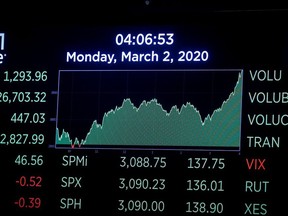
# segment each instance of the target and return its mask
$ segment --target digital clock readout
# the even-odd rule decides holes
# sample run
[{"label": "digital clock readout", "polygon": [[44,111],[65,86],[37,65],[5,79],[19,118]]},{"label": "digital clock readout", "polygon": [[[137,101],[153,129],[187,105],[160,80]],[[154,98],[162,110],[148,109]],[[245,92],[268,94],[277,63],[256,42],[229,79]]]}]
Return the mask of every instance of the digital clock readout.
[{"label": "digital clock readout", "polygon": [[117,34],[115,38],[115,40],[116,44],[120,46],[121,45],[172,45],[174,42],[174,33],[159,33],[155,34],[149,33],[145,34],[141,33],[137,34],[132,34],[128,33],[130,34]]}]

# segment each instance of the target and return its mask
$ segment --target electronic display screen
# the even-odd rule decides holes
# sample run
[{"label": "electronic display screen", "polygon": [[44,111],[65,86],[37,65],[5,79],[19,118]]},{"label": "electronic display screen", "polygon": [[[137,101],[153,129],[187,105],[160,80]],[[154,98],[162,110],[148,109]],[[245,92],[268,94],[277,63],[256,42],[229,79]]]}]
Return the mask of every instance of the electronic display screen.
[{"label": "electronic display screen", "polygon": [[35,215],[50,213],[57,215],[142,216],[255,216],[274,216],[286,214],[287,176],[288,77],[288,34],[286,10],[227,10],[219,8],[211,10],[172,6],[163,8],[152,1],[143,1],[140,5],[130,8],[125,12],[102,16],[90,14],[86,16],[87,20],[69,17],[66,11],[65,18],[54,22],[48,18],[36,25],[37,15],[15,25],[4,22],[0,24],[0,181],[0,212]]}]

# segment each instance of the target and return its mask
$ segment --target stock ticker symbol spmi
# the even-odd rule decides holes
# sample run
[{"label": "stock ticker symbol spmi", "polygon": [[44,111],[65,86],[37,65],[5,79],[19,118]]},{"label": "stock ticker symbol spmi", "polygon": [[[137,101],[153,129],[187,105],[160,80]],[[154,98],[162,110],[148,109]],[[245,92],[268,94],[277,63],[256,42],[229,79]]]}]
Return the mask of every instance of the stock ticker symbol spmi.
[{"label": "stock ticker symbol spmi", "polygon": [[5,56],[6,58],[6,53],[4,53],[4,45],[5,37],[5,33],[0,33],[0,64],[2,64],[4,60]]}]

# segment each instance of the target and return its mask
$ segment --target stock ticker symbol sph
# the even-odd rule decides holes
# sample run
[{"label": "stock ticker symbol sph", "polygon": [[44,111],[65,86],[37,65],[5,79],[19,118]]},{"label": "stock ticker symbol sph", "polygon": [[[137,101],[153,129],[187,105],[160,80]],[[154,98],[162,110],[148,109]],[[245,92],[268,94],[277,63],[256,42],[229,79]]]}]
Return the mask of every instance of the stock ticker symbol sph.
[{"label": "stock ticker symbol sph", "polygon": [[5,56],[6,58],[6,53],[4,53],[4,47],[5,33],[0,33],[0,63],[1,65],[4,61]]}]

